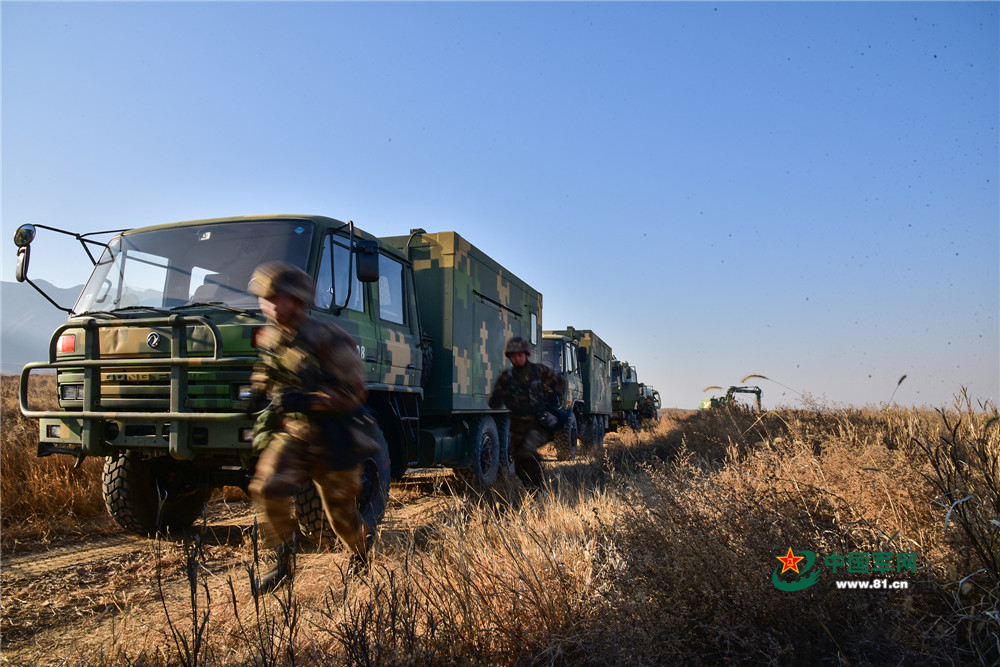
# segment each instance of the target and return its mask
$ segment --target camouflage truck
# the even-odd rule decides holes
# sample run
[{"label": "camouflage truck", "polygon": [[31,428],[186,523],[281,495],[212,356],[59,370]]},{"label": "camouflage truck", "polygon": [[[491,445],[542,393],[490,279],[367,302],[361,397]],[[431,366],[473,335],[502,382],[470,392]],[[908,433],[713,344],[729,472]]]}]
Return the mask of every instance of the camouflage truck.
[{"label": "camouflage truck", "polygon": [[611,363],[611,381],[612,411],[610,417],[610,430],[614,431],[620,426],[624,425],[634,429],[639,426],[639,412],[640,388],[635,367],[613,357]]},{"label": "camouflage truck", "polygon": [[[504,340],[521,334],[537,345],[541,337],[541,295],[452,231],[430,235],[418,229],[407,236],[380,240],[348,223],[324,217],[279,215],[203,220],[83,235],[51,227],[24,225],[14,235],[18,251],[17,279],[36,287],[27,276],[30,245],[39,227],[79,239],[95,267],[66,322],[51,337],[47,361],[27,364],[20,377],[20,406],[24,415],[41,420],[37,456],[104,457],[103,495],[110,514],[124,529],[142,533],[188,527],[200,514],[211,489],[229,484],[247,488],[259,453],[253,449],[253,420],[240,410],[257,357],[256,340],[266,321],[246,286],[254,269],[264,261],[281,260],[303,268],[317,283],[312,315],[335,322],[353,337],[366,368],[369,403],[380,428],[384,451],[365,462],[365,485],[359,504],[366,521],[374,526],[384,513],[390,479],[413,467],[446,466],[454,468],[480,489],[492,485],[501,469],[511,470],[508,412],[489,410],[486,399],[505,363]],[[28,406],[28,380],[32,371],[56,371],[59,411],[38,411]],[[310,536],[323,529],[324,518],[318,493],[310,483],[299,492],[295,505],[301,530]]]},{"label": "camouflage truck", "polygon": [[553,442],[558,458],[564,460],[573,458],[577,453],[578,441],[590,452],[595,454],[600,451],[611,415],[611,347],[590,330],[579,330],[568,326],[566,330],[543,331],[541,361],[560,373],[566,381],[566,389],[564,409],[571,411],[571,415],[565,427],[554,434]]}]

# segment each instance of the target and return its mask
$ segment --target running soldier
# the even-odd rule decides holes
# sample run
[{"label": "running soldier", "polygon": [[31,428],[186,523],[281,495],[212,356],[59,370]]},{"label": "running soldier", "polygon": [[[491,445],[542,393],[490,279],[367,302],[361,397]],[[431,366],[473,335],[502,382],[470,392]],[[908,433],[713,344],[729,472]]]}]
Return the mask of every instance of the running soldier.
[{"label": "running soldier", "polygon": [[505,348],[505,354],[512,364],[512,368],[505,370],[497,380],[489,400],[489,406],[494,409],[506,406],[511,412],[510,445],[516,472],[525,484],[536,489],[543,486],[543,476],[538,449],[550,439],[548,431],[558,427],[558,417],[550,409],[561,408],[566,381],[548,366],[533,363],[528,360],[531,348],[529,341],[517,335],[508,341]]},{"label": "running soldier", "polygon": [[366,563],[368,529],[359,512],[356,501],[362,489],[362,460],[379,446],[359,428],[367,417],[361,411],[367,397],[364,369],[354,340],[336,325],[313,318],[305,310],[314,300],[313,280],[299,268],[279,262],[268,262],[257,268],[250,281],[249,291],[259,298],[261,308],[269,323],[258,340],[260,359],[252,375],[248,412],[256,412],[268,405],[256,422],[255,447],[262,450],[249,489],[252,498],[264,514],[264,537],[277,552],[277,565],[255,584],[254,595],[272,590],[290,577],[293,540],[298,525],[292,513],[292,498],[310,478],[317,485],[330,526],[352,553],[352,561]]}]

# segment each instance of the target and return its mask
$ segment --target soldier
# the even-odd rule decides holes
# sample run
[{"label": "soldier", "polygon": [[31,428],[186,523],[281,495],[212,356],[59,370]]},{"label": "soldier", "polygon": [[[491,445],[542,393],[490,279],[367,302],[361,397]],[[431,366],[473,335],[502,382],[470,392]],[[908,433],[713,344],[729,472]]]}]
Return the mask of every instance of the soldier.
[{"label": "soldier", "polygon": [[296,522],[292,515],[292,498],[311,477],[317,486],[330,524],[352,553],[352,561],[366,564],[368,529],[357,508],[357,498],[362,489],[362,460],[379,446],[361,430],[366,417],[361,410],[367,396],[364,371],[354,339],[337,326],[311,317],[305,309],[313,302],[314,283],[306,273],[296,267],[279,262],[267,262],[256,269],[248,285],[269,321],[258,342],[260,359],[251,378],[251,395],[247,412],[256,412],[272,397],[255,430],[255,446],[264,447],[248,490],[264,515],[265,538],[277,551],[277,565],[255,585],[254,594],[270,591],[289,578]]},{"label": "soldier", "polygon": [[523,337],[517,336],[507,341],[505,352],[513,367],[505,370],[497,380],[489,401],[489,406],[494,409],[504,406],[511,410],[510,446],[517,474],[526,483],[537,489],[542,486],[543,478],[538,448],[546,443],[551,437],[546,431],[558,427],[558,417],[547,408],[557,409],[561,406],[566,383],[559,374],[547,366],[527,361],[530,354],[530,342]]}]

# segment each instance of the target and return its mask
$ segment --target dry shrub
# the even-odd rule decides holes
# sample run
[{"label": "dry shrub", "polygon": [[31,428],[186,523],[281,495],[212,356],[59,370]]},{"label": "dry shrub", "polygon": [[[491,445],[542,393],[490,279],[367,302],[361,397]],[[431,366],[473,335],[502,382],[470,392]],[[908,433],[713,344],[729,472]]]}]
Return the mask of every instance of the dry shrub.
[{"label": "dry shrub", "polygon": [[994,405],[980,405],[978,410],[964,390],[956,399],[954,413],[941,412],[945,430],[935,439],[913,439],[926,457],[931,470],[924,475],[938,496],[933,501],[945,514],[944,531],[951,531],[951,546],[960,557],[957,569],[947,570],[955,584],[949,588],[953,614],[939,626],[952,633],[984,664],[1000,664],[1000,418]]},{"label": "dry shrub", "polygon": [[[349,573],[343,551],[321,555],[312,567],[299,569],[292,588],[254,601],[244,571],[232,572],[229,598],[202,599],[185,631],[198,639],[198,656],[175,640],[155,646],[123,636],[105,654],[130,664],[410,664],[876,664],[995,664],[998,638],[996,556],[998,518],[996,409],[989,405],[974,409],[969,405],[942,414],[916,409],[777,410],[761,414],[725,410],[667,415],[657,424],[609,436],[604,458],[549,467],[556,479],[548,497],[531,498],[515,485],[482,502],[456,493],[449,507],[420,529],[380,541],[370,570]],[[907,590],[838,590],[833,581],[860,577],[824,572],[816,584],[798,592],[779,591],[771,581],[777,558],[790,548],[825,555],[855,552],[917,553],[917,571],[880,575],[910,583]]]},{"label": "dry shrub", "polygon": [[[2,503],[2,546],[8,553],[17,543],[29,541],[43,543],[54,535],[113,530],[110,518],[106,514],[101,493],[102,460],[88,457],[79,468],[74,468],[75,461],[71,457],[60,455],[38,458],[36,454],[38,438],[38,420],[24,418],[20,413],[18,397],[19,376],[4,376],[0,380],[2,439],[0,446],[0,496]],[[30,377],[28,406],[37,410],[57,409],[55,376],[51,374],[37,374]]]}]

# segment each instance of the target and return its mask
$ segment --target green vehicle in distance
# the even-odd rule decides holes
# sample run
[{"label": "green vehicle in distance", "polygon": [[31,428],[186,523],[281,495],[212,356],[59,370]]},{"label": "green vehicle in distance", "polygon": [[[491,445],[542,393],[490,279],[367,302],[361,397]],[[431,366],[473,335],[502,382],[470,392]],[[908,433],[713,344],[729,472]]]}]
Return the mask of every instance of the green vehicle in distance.
[{"label": "green vehicle in distance", "polygon": [[655,421],[658,420],[658,412],[661,407],[661,400],[658,391],[643,383],[639,383],[640,395],[638,403],[638,410],[640,423],[647,420]]},{"label": "green vehicle in distance", "polygon": [[[14,237],[18,250],[17,280],[26,283],[29,253],[38,228],[74,236],[83,244],[95,267],[66,322],[51,337],[47,361],[26,364],[20,378],[20,407],[25,416],[41,420],[37,456],[104,457],[103,495],[111,516],[126,530],[143,533],[188,527],[200,514],[212,488],[228,485],[247,487],[259,453],[252,445],[254,420],[241,411],[257,356],[256,339],[266,320],[246,286],[254,269],[265,261],[282,260],[304,269],[317,283],[311,315],[334,322],[353,337],[366,370],[369,403],[384,450],[365,463],[365,485],[358,505],[370,526],[377,524],[384,512],[390,480],[415,467],[451,466],[479,490],[492,486],[501,470],[511,470],[508,412],[488,408],[488,396],[506,361],[503,352],[506,339],[516,334],[540,344],[542,295],[455,233],[414,230],[407,236],[379,239],[339,220],[320,216],[275,215],[197,220],[101,234],[78,234],[51,227],[23,225]],[[60,410],[39,412],[28,405],[28,379],[32,371],[55,370]],[[325,521],[316,488],[308,483],[295,501],[301,531],[309,537],[323,530]]]},{"label": "green vehicle in distance", "polygon": [[640,388],[635,367],[625,362],[612,357],[611,366],[611,380],[612,410],[610,418],[610,430],[615,431],[621,426],[627,426],[633,429],[637,428],[639,424],[639,410]]},{"label": "green vehicle in distance", "polygon": [[578,442],[582,443],[586,451],[596,454],[602,447],[605,433],[608,429],[611,412],[611,347],[590,330],[579,330],[568,326],[566,330],[543,331],[541,361],[560,373],[566,382],[565,402],[562,408],[572,413],[565,427],[556,433],[553,440],[559,460],[572,459],[577,454]]},{"label": "green vehicle in distance", "polygon": [[[758,413],[762,412],[762,390],[757,386],[730,386],[723,397],[712,397],[700,400],[699,409],[707,409],[722,408],[734,410],[740,410],[753,411],[753,407],[740,402],[736,397],[737,394],[749,394],[753,395],[755,400],[754,404]],[[722,390],[722,386],[709,386],[704,391],[715,389]]]}]

